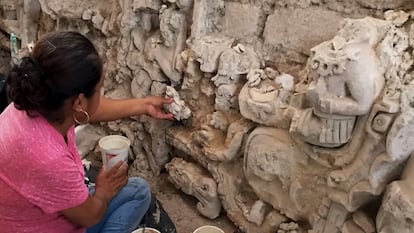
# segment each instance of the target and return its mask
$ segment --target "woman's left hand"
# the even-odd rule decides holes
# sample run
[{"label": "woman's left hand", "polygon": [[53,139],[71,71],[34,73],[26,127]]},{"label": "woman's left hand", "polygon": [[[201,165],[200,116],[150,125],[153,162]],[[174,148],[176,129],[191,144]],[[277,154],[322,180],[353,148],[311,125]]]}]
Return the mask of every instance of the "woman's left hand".
[{"label": "woman's left hand", "polygon": [[161,119],[173,119],[173,114],[164,112],[163,107],[164,104],[170,104],[174,101],[173,100],[172,98],[166,98],[158,96],[153,96],[145,98],[146,104],[146,114],[154,118]]}]

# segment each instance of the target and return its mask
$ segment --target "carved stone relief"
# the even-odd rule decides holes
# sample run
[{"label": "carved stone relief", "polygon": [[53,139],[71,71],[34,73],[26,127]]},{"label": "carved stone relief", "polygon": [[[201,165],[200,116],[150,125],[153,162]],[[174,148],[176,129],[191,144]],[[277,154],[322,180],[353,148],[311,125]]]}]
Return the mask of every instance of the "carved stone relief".
[{"label": "carved stone relief", "polygon": [[173,99],[173,103],[164,106],[164,107],[168,113],[169,112],[173,114],[175,119],[178,120],[182,120],[187,119],[192,116],[191,115],[191,111],[186,105],[177,92],[173,87],[167,86],[166,91],[165,97],[167,98],[171,98]]},{"label": "carved stone relief", "polygon": [[180,158],[176,158],[166,165],[167,170],[169,174],[169,179],[176,187],[184,192],[184,193],[195,196],[199,201],[197,204],[197,210],[204,216],[213,219],[219,216],[221,209],[221,205],[217,191],[217,184],[213,178],[208,175],[203,169],[195,164],[190,163]]}]

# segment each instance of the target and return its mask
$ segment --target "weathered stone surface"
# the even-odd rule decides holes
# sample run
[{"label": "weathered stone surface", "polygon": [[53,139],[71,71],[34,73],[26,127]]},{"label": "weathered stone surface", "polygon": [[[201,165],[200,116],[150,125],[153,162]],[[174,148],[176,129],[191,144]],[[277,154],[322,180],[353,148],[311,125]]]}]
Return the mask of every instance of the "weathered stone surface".
[{"label": "weathered stone surface", "polygon": [[262,8],[258,6],[252,6],[249,4],[244,4],[236,2],[225,2],[225,14],[223,18],[223,25],[222,32],[231,37],[238,39],[246,39],[246,37],[258,37],[262,34],[263,27],[265,20],[265,15]]},{"label": "weathered stone surface", "polygon": [[376,217],[376,229],[378,233],[392,233],[397,232],[406,233],[414,231],[414,190],[412,181],[414,173],[414,157],[410,157],[405,168],[400,180],[392,182],[385,191],[381,206]]},{"label": "weathered stone surface", "polygon": [[168,179],[179,189],[181,189],[184,193],[195,196],[199,201],[197,204],[197,208],[200,213],[207,218],[214,219],[218,217],[221,211],[221,205],[217,191],[217,184],[215,180],[201,167],[197,166],[196,164],[187,162],[180,158],[176,158],[166,165],[167,170],[169,173]]},{"label": "weathered stone surface", "polygon": [[313,8],[301,9],[276,9],[273,14],[268,17],[266,23],[263,34],[265,46],[271,48],[277,48],[281,47],[290,50],[305,54],[309,54],[310,48],[328,39],[333,37],[339,28],[339,22],[343,19],[338,13],[324,9],[312,7]]},{"label": "weathered stone surface", "polygon": [[193,23],[191,27],[191,38],[199,38],[207,34],[220,31],[222,27],[222,18],[224,14],[225,5],[223,0],[212,0],[208,1],[202,0],[194,0],[193,17]]},{"label": "weathered stone surface", "polygon": [[390,9],[400,7],[408,4],[412,1],[408,0],[357,0],[357,1],[361,6],[368,7],[374,9]]},{"label": "weathered stone surface", "polygon": [[342,233],[367,233],[367,232],[363,230],[359,227],[352,221],[346,221],[341,230]]},{"label": "weathered stone surface", "polygon": [[356,211],[352,216],[353,222],[363,230],[364,232],[369,233],[374,233],[376,230],[374,221],[365,213],[361,211]]},{"label": "weathered stone surface", "polygon": [[149,95],[150,89],[151,89],[152,81],[150,77],[146,71],[144,70],[139,70],[136,74],[134,78],[131,82],[131,92],[133,97],[137,98],[141,98]]},{"label": "weathered stone surface", "polygon": [[61,17],[70,18],[81,19],[84,11],[97,5],[100,2],[97,0],[90,0],[86,1],[80,0],[70,0],[66,1],[54,0],[38,0],[41,4],[42,8],[43,11],[49,14],[53,17]]}]

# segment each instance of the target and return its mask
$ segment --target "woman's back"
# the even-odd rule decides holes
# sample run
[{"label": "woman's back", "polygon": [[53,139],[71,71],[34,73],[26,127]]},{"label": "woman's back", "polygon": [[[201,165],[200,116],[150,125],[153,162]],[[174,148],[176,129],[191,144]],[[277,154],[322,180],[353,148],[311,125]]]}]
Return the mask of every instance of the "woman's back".
[{"label": "woman's back", "polygon": [[66,144],[64,138],[42,117],[29,117],[25,111],[19,111],[11,103],[0,116],[0,171],[0,230],[6,232],[84,232],[83,228],[77,227],[64,218],[60,211],[78,205],[86,200],[88,193],[87,189],[83,184],[83,168],[74,143],[73,129],[69,130]]}]

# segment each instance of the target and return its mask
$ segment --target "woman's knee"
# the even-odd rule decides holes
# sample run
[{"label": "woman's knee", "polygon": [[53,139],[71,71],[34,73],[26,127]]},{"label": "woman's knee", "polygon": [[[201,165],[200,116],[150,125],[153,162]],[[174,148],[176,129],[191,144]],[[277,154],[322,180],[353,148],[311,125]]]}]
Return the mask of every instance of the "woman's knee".
[{"label": "woman's knee", "polygon": [[149,202],[150,202],[151,196],[151,191],[149,185],[144,179],[137,177],[129,177],[128,180],[127,186],[129,186],[129,188],[133,188],[135,192],[135,195],[136,199],[142,200],[146,200]]}]

